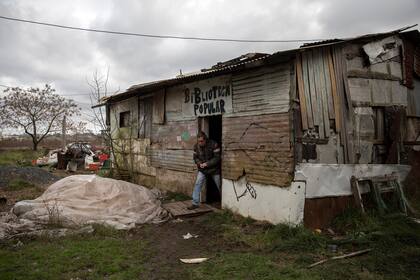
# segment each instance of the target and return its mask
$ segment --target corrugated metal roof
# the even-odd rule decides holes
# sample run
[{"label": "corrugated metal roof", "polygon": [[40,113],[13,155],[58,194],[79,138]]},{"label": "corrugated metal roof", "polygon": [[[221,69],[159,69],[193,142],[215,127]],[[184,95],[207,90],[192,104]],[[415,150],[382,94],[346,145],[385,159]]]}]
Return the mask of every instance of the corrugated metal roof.
[{"label": "corrugated metal roof", "polygon": [[[177,77],[133,85],[124,92],[101,99],[101,103],[103,103],[125,99],[141,93],[146,93],[166,87],[197,80],[213,76],[232,72],[238,69],[250,67],[258,67],[280,56],[288,56],[305,49],[321,47],[343,43],[358,40],[369,39],[387,36],[400,33],[417,25],[418,24],[394,30],[389,32],[369,34],[345,39],[333,39],[320,41],[303,45],[299,48],[276,52],[272,54],[258,54],[254,59],[249,53],[223,63],[219,63],[209,69],[204,69],[200,71],[178,75]],[[418,30],[409,32],[416,32],[418,37]]]},{"label": "corrugated metal roof", "polygon": [[364,35],[349,38],[337,39],[330,39],[316,42],[303,44],[301,47],[301,49],[307,48],[324,46],[328,45],[332,45],[345,42],[356,41],[354,40],[371,39],[377,37],[388,36],[392,34],[396,34],[401,33],[401,32],[416,26],[418,25],[416,24],[414,25],[413,25],[401,28],[391,31],[379,33],[366,34]]},{"label": "corrugated metal roof", "polygon": [[185,82],[193,81],[202,78],[219,74],[231,72],[238,68],[265,60],[271,56],[270,54],[266,54],[253,59],[246,60],[232,65],[223,66],[218,68],[197,72],[183,74],[173,78],[149,82],[131,86],[127,91],[122,93],[107,97],[102,99],[102,102],[106,102],[119,98],[123,97],[123,99],[128,98],[138,93],[138,91],[148,92],[160,88],[164,87],[171,86]]}]

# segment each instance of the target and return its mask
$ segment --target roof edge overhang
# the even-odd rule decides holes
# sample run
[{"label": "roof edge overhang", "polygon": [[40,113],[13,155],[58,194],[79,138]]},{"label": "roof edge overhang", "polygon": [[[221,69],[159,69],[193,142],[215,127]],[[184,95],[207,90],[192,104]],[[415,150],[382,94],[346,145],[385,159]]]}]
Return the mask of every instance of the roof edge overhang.
[{"label": "roof edge overhang", "polygon": [[411,40],[416,42],[420,42],[420,35],[419,30],[405,31],[418,25],[416,24],[387,32],[370,34],[368,34],[351,38],[341,39],[335,39],[306,44],[299,48],[276,52],[272,54],[268,54],[264,56],[248,61],[229,66],[189,75],[168,79],[136,85],[133,86],[124,92],[118,94],[103,98],[100,104],[93,106],[97,107],[103,106],[107,104],[121,101],[135,96],[147,94],[156,91],[169,87],[192,82],[218,76],[237,72],[249,69],[281,63],[287,62],[297,53],[310,49],[337,45],[357,41],[361,41],[365,40],[369,41],[376,39],[383,38],[394,34],[398,34]]}]

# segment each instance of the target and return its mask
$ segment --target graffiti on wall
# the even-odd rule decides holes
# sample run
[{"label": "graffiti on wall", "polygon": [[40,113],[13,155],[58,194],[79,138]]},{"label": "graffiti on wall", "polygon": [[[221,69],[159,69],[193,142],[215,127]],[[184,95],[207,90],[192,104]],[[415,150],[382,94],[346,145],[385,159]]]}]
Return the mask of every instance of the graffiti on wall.
[{"label": "graffiti on wall", "polygon": [[191,89],[187,87],[184,91],[184,104],[190,104],[193,106],[193,110],[194,116],[205,116],[222,114],[226,112],[227,106],[231,106],[231,97],[230,86],[227,85],[223,86],[213,86],[205,88],[195,87]]},{"label": "graffiti on wall", "polygon": [[245,190],[241,193],[243,194],[238,195],[236,188],[235,183],[236,182],[232,181],[233,185],[233,187],[237,201],[239,202],[240,198],[244,197],[248,194],[252,197],[250,198],[256,199],[257,197],[257,193],[255,189],[251,184],[250,182],[246,182]]}]

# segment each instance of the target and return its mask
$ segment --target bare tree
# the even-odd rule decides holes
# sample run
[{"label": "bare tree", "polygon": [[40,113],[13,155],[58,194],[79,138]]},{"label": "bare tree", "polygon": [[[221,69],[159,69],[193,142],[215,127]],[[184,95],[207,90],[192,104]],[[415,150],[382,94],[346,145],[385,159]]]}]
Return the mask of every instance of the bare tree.
[{"label": "bare tree", "polygon": [[[132,179],[134,172],[134,150],[133,152],[134,142],[133,135],[137,128],[136,124],[130,122],[130,125],[126,128],[124,133],[116,126],[111,127],[110,123],[107,124],[107,117],[110,118],[108,121],[111,122],[111,118],[118,119],[115,111],[106,115],[107,108],[103,106],[94,106],[102,103],[109,95],[108,91],[109,67],[105,75],[100,75],[97,70],[94,73],[91,80],[87,82],[90,88],[90,96],[92,107],[96,107],[93,110],[94,117],[93,123],[101,129],[102,134],[110,148],[114,164],[117,172],[121,175],[122,172],[129,171],[129,175]],[[117,94],[119,90],[112,93],[113,94]],[[141,122],[140,127],[143,125]]]},{"label": "bare tree", "polygon": [[[90,93],[89,95],[93,111],[92,123],[101,130],[101,133],[104,138],[105,142],[110,146],[110,150],[114,159],[113,163],[116,165],[116,169],[120,170],[119,164],[116,158],[116,151],[120,149],[118,149],[118,143],[113,137],[114,132],[111,131],[111,127],[107,124],[106,107],[97,105],[102,103],[104,99],[109,95],[108,91],[109,69],[108,67],[106,75],[100,75],[97,70],[93,74],[91,80],[87,79],[87,82],[90,88]],[[119,93],[117,91],[112,94]]]},{"label": "bare tree", "polygon": [[2,98],[0,110],[0,123],[7,127],[21,129],[32,138],[33,150],[37,150],[39,143],[49,134],[55,131],[60,127],[63,116],[71,116],[80,112],[80,108],[73,101],[56,94],[54,89],[50,85],[46,84],[44,89],[34,88],[22,89],[18,87],[9,88],[3,91],[8,94]]},{"label": "bare tree", "polygon": [[[86,79],[90,89],[90,94],[89,94],[91,105],[94,106],[101,103],[105,97],[106,98],[109,94],[108,91],[109,69],[108,67],[106,75],[100,75],[97,70],[93,74],[91,80]],[[93,116],[92,121],[94,125],[100,128],[101,132],[110,131],[106,122],[106,109],[102,106],[93,108]],[[112,94],[119,93],[117,91]]]},{"label": "bare tree", "polygon": [[73,135],[74,139],[76,142],[80,140],[80,136],[81,136],[84,134],[89,132],[88,128],[87,127],[87,122],[82,121],[78,121],[78,122],[70,120],[67,125],[67,132],[72,135]]}]

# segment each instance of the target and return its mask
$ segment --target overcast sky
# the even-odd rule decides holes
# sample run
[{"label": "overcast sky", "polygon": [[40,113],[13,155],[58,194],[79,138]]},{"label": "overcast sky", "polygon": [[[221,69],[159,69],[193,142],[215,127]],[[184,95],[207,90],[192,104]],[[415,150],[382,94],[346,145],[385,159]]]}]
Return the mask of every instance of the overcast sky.
[{"label": "overcast sky", "polygon": [[[76,0],[62,1],[50,0],[24,1],[0,0],[0,15],[4,16],[78,27],[149,34],[205,37],[218,37],[242,39],[302,39],[339,38],[393,30],[405,26],[420,23],[420,0],[339,1],[329,0],[312,1],[308,0],[286,1],[228,0],[180,0],[152,1],[130,0],[119,1],[105,0],[96,1]],[[236,43],[192,41],[169,39],[157,39],[114,35],[67,30],[0,19],[0,85],[30,87],[51,83],[58,93],[76,100],[87,114],[90,102],[88,96],[89,88],[86,81],[97,70],[104,73],[109,66],[110,72],[109,86],[111,91],[123,91],[131,85],[176,76],[181,68],[184,73],[198,70],[249,52],[259,52],[270,53],[299,46],[299,43]]]}]

